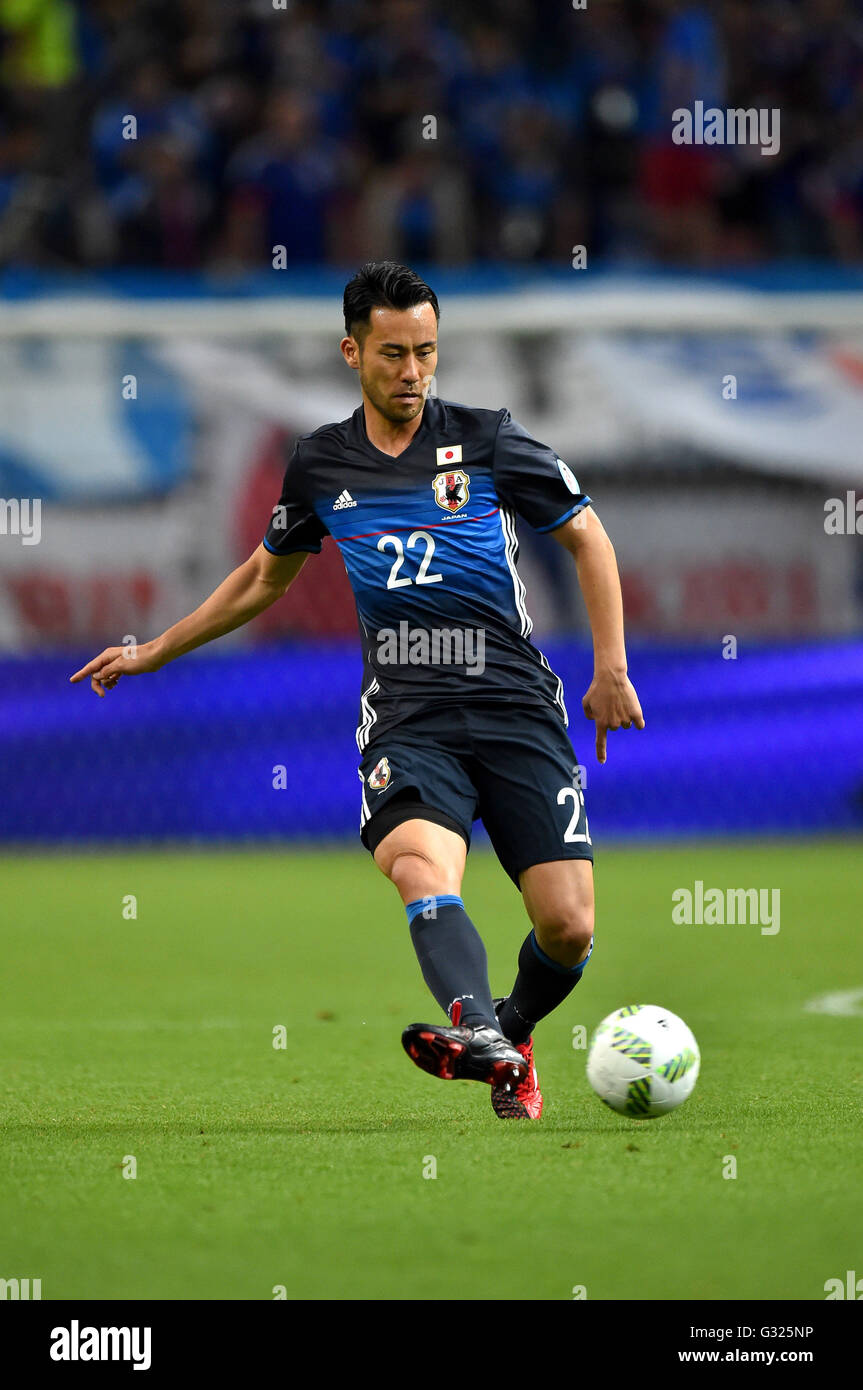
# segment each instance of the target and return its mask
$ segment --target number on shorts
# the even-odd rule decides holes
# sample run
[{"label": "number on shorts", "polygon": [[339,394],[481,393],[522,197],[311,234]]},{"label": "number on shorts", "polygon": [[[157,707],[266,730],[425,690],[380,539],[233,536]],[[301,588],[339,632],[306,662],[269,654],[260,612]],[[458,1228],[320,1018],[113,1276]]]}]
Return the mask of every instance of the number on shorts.
[{"label": "number on shorts", "polygon": [[584,805],[583,793],[579,788],[571,786],[562,787],[557,796],[557,805],[564,805],[568,799],[572,798],[574,805],[572,817],[564,833],[563,839],[565,843],[583,843],[592,844],[589,834],[589,829],[586,813],[584,818],[585,822],[584,833],[578,832],[577,827]]}]

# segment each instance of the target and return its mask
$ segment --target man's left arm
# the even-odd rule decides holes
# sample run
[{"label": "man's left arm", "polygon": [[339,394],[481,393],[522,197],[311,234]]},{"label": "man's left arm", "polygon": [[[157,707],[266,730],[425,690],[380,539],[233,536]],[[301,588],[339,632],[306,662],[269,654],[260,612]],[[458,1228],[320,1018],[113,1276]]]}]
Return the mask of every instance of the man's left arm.
[{"label": "man's left arm", "polygon": [[588,506],[550,534],[573,555],[592,633],[594,652],[594,676],[582,702],[585,715],[596,723],[596,753],[599,764],[606,763],[606,732],[622,728],[645,728],[645,722],[636,692],[628,678],[624,634],[622,595],[615,553],[611,541],[592,507]]}]

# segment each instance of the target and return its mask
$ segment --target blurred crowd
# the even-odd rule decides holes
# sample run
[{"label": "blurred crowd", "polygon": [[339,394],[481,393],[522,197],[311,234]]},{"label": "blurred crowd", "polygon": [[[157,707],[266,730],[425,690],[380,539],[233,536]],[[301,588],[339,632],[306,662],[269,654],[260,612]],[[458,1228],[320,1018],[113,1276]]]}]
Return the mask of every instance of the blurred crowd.
[{"label": "blurred crowd", "polygon": [[[230,273],[267,268],[278,245],[287,264],[352,264],[367,256],[389,255],[420,264],[554,261],[568,265],[575,245],[616,263],[754,264],[778,258],[815,258],[854,264],[863,261],[863,0],[586,0],[586,8],[564,0],[228,0],[0,0],[0,263],[64,268],[131,266]],[[709,106],[780,109],[782,143],[773,157],[751,146],[674,145],[671,112],[700,100]]]}]

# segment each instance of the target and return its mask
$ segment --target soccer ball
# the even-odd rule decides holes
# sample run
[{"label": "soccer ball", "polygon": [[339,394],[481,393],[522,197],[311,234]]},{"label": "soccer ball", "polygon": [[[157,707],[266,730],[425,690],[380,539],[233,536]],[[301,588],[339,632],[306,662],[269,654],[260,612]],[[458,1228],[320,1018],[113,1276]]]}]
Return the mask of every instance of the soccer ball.
[{"label": "soccer ball", "polygon": [[638,1119],[653,1118],[667,1113],[683,1103],[693,1091],[700,1069],[700,1051],[693,1033],[678,1016],[656,1005],[627,1005],[606,1017],[598,1026],[592,1038],[587,1060],[587,1077],[597,1096],[617,1112]]}]

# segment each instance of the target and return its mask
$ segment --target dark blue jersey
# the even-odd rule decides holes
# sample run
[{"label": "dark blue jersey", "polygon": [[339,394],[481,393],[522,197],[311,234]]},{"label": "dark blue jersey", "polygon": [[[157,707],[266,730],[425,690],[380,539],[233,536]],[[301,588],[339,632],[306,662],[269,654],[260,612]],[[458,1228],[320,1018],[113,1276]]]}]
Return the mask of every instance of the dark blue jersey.
[{"label": "dark blue jersey", "polygon": [[299,551],[320,552],[323,536],[331,534],[340,549],[356,601],[365,665],[357,741],[361,752],[374,738],[424,709],[469,700],[502,701],[514,699],[553,706],[566,724],[562,686],[540,651],[529,640],[532,627],[518,570],[515,512],[541,533],[556,529],[590,503],[567,466],[550,448],[531,438],[506,410],[477,409],[430,397],[410,444],[397,458],[380,451],[368,440],[362,404],[347,421],[328,425],[297,439],[263,545],[281,557]]}]

